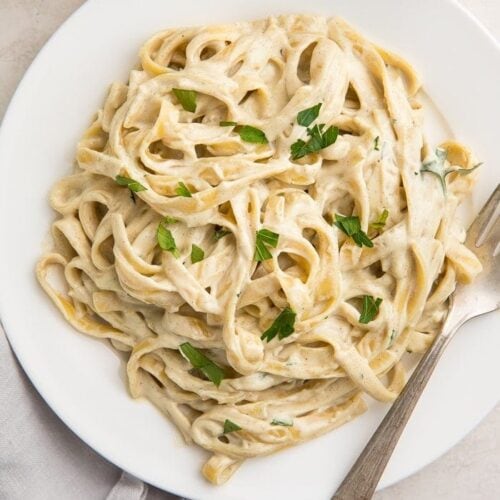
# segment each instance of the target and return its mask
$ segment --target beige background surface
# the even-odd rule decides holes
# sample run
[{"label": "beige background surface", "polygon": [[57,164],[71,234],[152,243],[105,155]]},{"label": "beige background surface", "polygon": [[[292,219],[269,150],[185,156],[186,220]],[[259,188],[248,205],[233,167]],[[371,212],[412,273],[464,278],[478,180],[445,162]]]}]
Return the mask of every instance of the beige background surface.
[{"label": "beige background surface", "polygon": [[[472,432],[459,444],[439,459],[416,474],[376,495],[375,500],[487,500],[500,498],[500,404],[494,411]],[[32,60],[45,42],[59,26],[85,0],[0,0],[0,120],[3,115],[10,99],[19,81]],[[460,0],[464,5],[477,16],[486,27],[500,40],[500,0]]]}]

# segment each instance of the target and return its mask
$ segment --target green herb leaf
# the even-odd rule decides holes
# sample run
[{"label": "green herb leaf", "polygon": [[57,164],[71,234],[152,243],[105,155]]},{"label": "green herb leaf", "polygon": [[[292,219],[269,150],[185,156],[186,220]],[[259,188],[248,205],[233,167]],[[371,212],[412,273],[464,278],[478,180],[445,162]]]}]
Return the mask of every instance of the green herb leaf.
[{"label": "green herb leaf", "polygon": [[290,307],[286,307],[277,317],[273,322],[269,328],[262,334],[261,339],[269,342],[277,336],[281,340],[291,335],[294,331],[294,327],[296,316],[296,314]]},{"label": "green herb leaf", "polygon": [[316,124],[311,128],[307,128],[306,131],[308,136],[315,139],[319,139],[321,140],[322,133],[324,129],[325,125],[326,124]]},{"label": "green herb leaf", "polygon": [[324,133],[323,131],[326,124],[317,124],[310,128],[307,129],[307,133],[310,139],[306,142],[301,139],[299,139],[291,145],[291,155],[293,160],[300,159],[308,154],[316,152],[327,147],[336,142],[339,134],[339,129],[335,126],[330,126]]},{"label": "green herb leaf", "polygon": [[147,188],[138,182],[128,177],[117,175],[115,178],[115,182],[119,185],[128,187],[129,190],[133,192],[138,192],[147,190]]},{"label": "green herb leaf", "polygon": [[288,420],[273,418],[272,422],[271,420],[271,425],[276,426],[282,426],[289,427],[293,426],[293,421],[289,420]]},{"label": "green herb leaf", "polygon": [[358,216],[342,216],[336,213],[334,224],[348,236],[352,238],[357,246],[361,247],[365,246],[370,248],[373,247],[373,243],[371,240],[361,228],[360,221]]},{"label": "green herb leaf", "polygon": [[196,110],[196,103],[197,95],[196,91],[174,88],[172,90],[175,96],[179,102],[182,106],[184,110],[189,111],[194,113]]},{"label": "green herb leaf", "polygon": [[431,173],[436,176],[439,180],[444,194],[446,195],[446,183],[445,179],[446,175],[446,171],[444,163],[446,159],[447,155],[447,151],[440,148],[436,148],[435,153],[436,159],[423,163],[421,167],[420,172],[422,173],[426,172]]},{"label": "green herb leaf", "polygon": [[325,124],[317,124],[310,128],[307,129],[307,134],[311,137],[308,141],[308,148],[310,153],[318,151],[322,148],[323,143],[322,132],[324,128]]},{"label": "green herb leaf", "polygon": [[223,432],[223,434],[227,434],[233,432],[242,430],[242,428],[233,422],[228,419],[226,419],[224,423]]},{"label": "green herb leaf", "polygon": [[222,127],[237,126],[237,122],[231,121],[220,121],[218,125]]},{"label": "green herb leaf", "polygon": [[279,240],[279,234],[278,234],[267,229],[262,229],[258,231],[257,232],[257,238],[261,239],[261,241],[270,246],[274,248],[276,248],[278,244]]},{"label": "green herb leaf", "polygon": [[363,302],[362,311],[360,315],[359,322],[363,324],[366,324],[372,321],[378,313],[380,305],[384,299],[380,298],[376,298],[376,300],[373,296],[367,295],[363,295]]},{"label": "green herb leaf", "polygon": [[297,116],[297,123],[302,126],[307,127],[318,117],[319,113],[322,103],[318,103],[318,104],[306,109],[299,112]]},{"label": "green herb leaf", "polygon": [[297,160],[309,154],[309,148],[307,143],[301,139],[299,139],[294,143],[292,144],[290,149],[291,155],[292,160]]},{"label": "green herb leaf", "polygon": [[445,176],[452,173],[456,173],[463,176],[469,175],[471,173],[476,169],[483,165],[483,163],[481,162],[468,169],[467,168],[449,169],[445,174]]},{"label": "green herb leaf", "polygon": [[259,129],[249,125],[244,125],[238,127],[237,131],[243,141],[251,143],[267,144],[268,140],[264,132]]},{"label": "green herb leaf", "polygon": [[254,260],[257,262],[261,262],[272,258],[272,255],[269,251],[267,247],[270,246],[273,248],[277,247],[279,239],[279,234],[273,232],[267,229],[262,229],[256,232],[256,250],[254,256]]},{"label": "green herb leaf", "polygon": [[291,145],[291,155],[293,160],[299,159],[303,157],[309,153],[309,147],[307,143],[301,139],[300,139]]},{"label": "green herb leaf", "polygon": [[256,239],[255,244],[255,253],[253,259],[256,262],[263,262],[261,261],[272,259],[273,257],[271,253],[267,248],[262,241]]},{"label": "green herb leaf", "polygon": [[378,151],[380,150],[379,145],[379,141],[380,139],[378,135],[374,140],[374,150]]},{"label": "green herb leaf", "polygon": [[323,133],[322,138],[322,149],[326,148],[336,142],[337,138],[339,134],[339,129],[335,126],[331,126]]},{"label": "green herb leaf", "polygon": [[436,148],[435,151],[435,155],[437,159],[443,161],[447,159],[447,150],[440,148]]},{"label": "green herb leaf", "polygon": [[214,239],[217,241],[229,234],[231,234],[231,231],[227,230],[220,226],[215,226]]},{"label": "green herb leaf", "polygon": [[261,240],[257,239],[256,242],[256,248],[254,256],[254,260],[257,262],[261,262],[272,258],[272,254],[269,251],[265,245]]},{"label": "green herb leaf", "polygon": [[335,216],[335,220],[334,224],[340,229],[348,236],[352,236],[361,230],[360,220],[358,216],[344,216],[337,214]]},{"label": "green herb leaf", "polygon": [[192,243],[191,256],[191,261],[193,264],[202,261],[204,258],[204,250],[196,245]]},{"label": "green herb leaf", "polygon": [[389,213],[387,209],[384,209],[377,219],[370,224],[370,227],[375,230],[380,231],[384,229]]},{"label": "green herb leaf", "polygon": [[483,164],[479,163],[468,169],[464,168],[445,168],[445,162],[447,158],[447,151],[440,148],[436,148],[435,153],[436,159],[423,163],[420,170],[421,173],[428,172],[438,177],[445,197],[447,192],[446,178],[449,174],[456,173],[460,175],[468,175]]},{"label": "green herb leaf", "polygon": [[388,347],[390,347],[392,346],[396,336],[396,332],[397,333],[395,329],[392,329],[389,341]]},{"label": "green herb leaf", "polygon": [[188,188],[182,181],[178,182],[178,186],[175,191],[178,196],[185,197],[192,197],[192,195]]},{"label": "green herb leaf", "polygon": [[173,217],[167,215],[162,219],[165,224],[171,224],[179,222],[179,220]]},{"label": "green herb leaf", "polygon": [[180,256],[179,250],[177,249],[175,240],[170,230],[166,227],[169,222],[165,217],[159,224],[157,230],[157,240],[159,245],[162,250],[171,252],[174,257],[177,258]]},{"label": "green herb leaf", "polygon": [[204,355],[201,351],[197,349],[188,342],[180,344],[179,348],[184,357],[189,361],[194,368],[201,370],[204,375],[218,387],[223,379],[225,378],[225,374],[224,370]]},{"label": "green herb leaf", "polygon": [[359,232],[352,235],[352,238],[357,246],[360,247],[366,246],[365,247],[371,248],[374,246],[372,240],[368,237],[366,233],[362,231],[359,231]]}]

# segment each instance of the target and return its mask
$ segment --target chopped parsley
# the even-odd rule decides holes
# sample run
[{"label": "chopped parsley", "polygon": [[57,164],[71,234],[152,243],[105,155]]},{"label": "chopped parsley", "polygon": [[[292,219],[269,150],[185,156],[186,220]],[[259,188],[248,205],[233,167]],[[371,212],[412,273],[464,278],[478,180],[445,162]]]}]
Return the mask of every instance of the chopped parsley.
[{"label": "chopped parsley", "polygon": [[291,156],[293,160],[299,159],[311,153],[313,153],[325,148],[336,142],[339,132],[338,126],[331,126],[325,130],[325,124],[316,124],[310,128],[309,127],[318,116],[322,103],[316,105],[299,112],[297,116],[297,121],[299,125],[307,127],[308,140],[299,139],[291,145]]},{"label": "chopped parsley", "polygon": [[364,295],[363,298],[362,310],[359,319],[359,323],[366,324],[370,322],[375,318],[379,311],[379,307],[383,300],[382,298],[375,298],[370,295]]},{"label": "chopped parsley", "polygon": [[375,230],[380,231],[384,229],[389,213],[387,209],[384,209],[376,220],[371,223],[370,224],[370,228],[374,229]]},{"label": "chopped parsley", "polygon": [[223,434],[227,434],[233,432],[242,430],[242,428],[238,425],[228,419],[226,419],[224,423],[223,432]]},{"label": "chopped parsley", "polygon": [[319,103],[311,107],[301,111],[297,115],[297,123],[302,126],[307,127],[319,116],[319,112],[322,105],[322,103]]},{"label": "chopped parsley", "polygon": [[214,239],[217,241],[229,234],[231,234],[231,231],[227,230],[220,226],[215,226]]},{"label": "chopped parsley", "polygon": [[198,246],[194,244],[192,244],[191,255],[191,262],[194,264],[203,260],[204,258],[204,250]]},{"label": "chopped parsley", "polygon": [[261,262],[272,258],[272,255],[268,249],[268,246],[275,248],[277,247],[279,239],[279,234],[273,232],[267,229],[262,229],[256,232],[256,248],[254,256],[254,260],[257,262]]},{"label": "chopped parsley", "polygon": [[266,144],[268,143],[268,139],[263,131],[259,129],[249,125],[237,126],[236,131],[240,136],[243,141],[251,143]]},{"label": "chopped parsley", "polygon": [[329,146],[336,142],[337,138],[339,134],[339,130],[338,127],[334,126],[330,126],[323,134],[322,136],[322,140],[321,149],[327,148]]},{"label": "chopped parsley", "polygon": [[196,103],[197,95],[196,91],[174,88],[172,90],[175,96],[179,102],[182,106],[184,110],[195,113],[196,109]]},{"label": "chopped parsley", "polygon": [[225,374],[224,370],[204,355],[201,351],[197,349],[188,342],[185,342],[178,347],[183,356],[190,362],[193,367],[198,369],[212,382],[218,387],[223,379],[225,378]]},{"label": "chopped parsley", "polygon": [[323,131],[326,124],[316,124],[314,127],[306,129],[310,139],[307,142],[301,139],[298,140],[291,145],[291,151],[292,159],[295,160],[299,159],[309,154],[320,151],[320,150],[325,148],[336,142],[336,140],[339,134],[339,129],[335,126],[330,126],[324,133]]},{"label": "chopped parsley", "polygon": [[235,127],[234,129],[239,135],[242,140],[246,142],[260,144],[266,144],[269,142],[264,132],[258,128],[248,125],[240,125],[236,122],[232,121],[220,121],[218,126],[225,127]]},{"label": "chopped parsley", "polygon": [[392,329],[389,341],[388,347],[390,347],[392,346],[396,336],[396,332],[397,333],[395,329]]},{"label": "chopped parsley", "polygon": [[293,421],[291,420],[287,420],[283,419],[273,418],[272,422],[271,420],[271,425],[276,426],[282,426],[289,427],[293,426]]},{"label": "chopped parsley", "polygon": [[365,246],[369,248],[373,247],[373,243],[371,240],[361,228],[360,221],[358,216],[343,216],[336,214],[334,224],[348,236],[352,238],[357,246],[361,247]]},{"label": "chopped parsley", "polygon": [[167,215],[163,218],[163,222],[166,224],[171,224],[179,222],[178,219],[175,218]]},{"label": "chopped parsley", "polygon": [[277,336],[281,340],[289,336],[294,332],[294,328],[296,316],[296,314],[290,307],[286,307],[276,318],[268,329],[262,334],[261,339],[269,342]]},{"label": "chopped parsley", "polygon": [[115,181],[118,185],[127,187],[132,193],[134,193],[147,190],[147,188],[137,181],[128,177],[118,175],[115,177]]},{"label": "chopped parsley", "polygon": [[447,191],[446,180],[447,175],[453,173],[457,173],[460,175],[468,175],[483,164],[481,162],[470,168],[445,168],[445,162],[447,158],[447,151],[441,148],[436,148],[435,153],[436,159],[423,163],[420,170],[421,173],[428,172],[436,176],[439,180],[444,194],[446,195]]},{"label": "chopped parsley", "polygon": [[192,197],[192,195],[188,187],[181,181],[180,181],[175,191],[178,196],[185,197]]},{"label": "chopped parsley", "polygon": [[179,251],[177,248],[175,240],[171,232],[166,226],[173,220],[169,217],[166,217],[160,221],[157,230],[157,240],[159,245],[162,250],[170,252],[177,259],[180,255]]},{"label": "chopped parsley", "polygon": [[379,144],[380,138],[378,135],[374,140],[374,150],[379,151],[380,151]]}]

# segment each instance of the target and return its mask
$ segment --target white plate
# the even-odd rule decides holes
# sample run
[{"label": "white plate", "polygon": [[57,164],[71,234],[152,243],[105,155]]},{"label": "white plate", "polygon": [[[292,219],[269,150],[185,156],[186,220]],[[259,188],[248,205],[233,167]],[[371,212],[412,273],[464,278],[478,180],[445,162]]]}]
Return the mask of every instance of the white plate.
[{"label": "white plate", "polygon": [[[226,0],[169,2],[165,0],[90,0],[71,17],[46,45],[25,76],[4,119],[0,140],[0,231],[1,236],[0,281],[0,303],[2,319],[10,341],[28,376],[51,407],[76,434],[114,464],[158,487],[190,497],[221,500],[294,498],[329,498],[388,408],[373,403],[371,411],[349,424],[321,438],[270,457],[249,460],[225,487],[209,486],[198,473],[205,454],[195,447],[185,446],[171,424],[146,401],[132,401],[125,389],[122,363],[109,347],[72,330],[37,286],[32,272],[53,215],[47,206],[47,192],[54,181],[70,170],[77,140],[102,102],[110,81],[127,78],[141,43],[156,31],[172,25],[200,24],[256,18],[287,11],[342,15],[372,39],[405,55],[423,73],[426,88],[450,123],[455,136],[471,145],[484,164],[474,200],[475,211],[499,181],[498,154],[498,117],[500,113],[500,53],[495,42],[472,18],[451,1],[349,0],[287,0]],[[454,341],[438,367],[384,475],[381,486],[386,486],[420,469],[457,442],[485,416],[499,399],[500,345],[498,314],[471,321]]]}]

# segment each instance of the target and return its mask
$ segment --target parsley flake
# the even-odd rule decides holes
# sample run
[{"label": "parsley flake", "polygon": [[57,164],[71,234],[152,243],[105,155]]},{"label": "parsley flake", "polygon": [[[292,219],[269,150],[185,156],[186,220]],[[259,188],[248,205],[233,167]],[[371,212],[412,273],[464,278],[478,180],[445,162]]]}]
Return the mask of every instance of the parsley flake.
[{"label": "parsley flake", "polygon": [[389,341],[388,347],[390,347],[392,346],[396,336],[396,332],[397,333],[395,329],[392,329]]},{"label": "parsley flake", "polygon": [[359,323],[366,324],[372,321],[378,313],[380,305],[384,299],[380,298],[375,298],[369,295],[364,295],[363,298],[362,311],[359,318]]},{"label": "parsley flake", "polygon": [[378,135],[374,140],[374,150],[379,151],[380,151],[379,144],[380,138]]},{"label": "parsley flake", "polygon": [[217,241],[229,234],[232,232],[220,226],[215,226],[214,239]]},{"label": "parsley flake", "polygon": [[322,149],[326,148],[335,143],[339,134],[339,130],[338,127],[334,126],[330,126],[323,135],[322,138]]},{"label": "parsley flake", "polygon": [[315,104],[316,105],[306,109],[299,112],[297,116],[297,123],[302,126],[307,127],[318,117],[319,113],[322,103]]},{"label": "parsley flake", "polygon": [[385,226],[389,213],[387,209],[384,209],[377,219],[371,223],[370,224],[370,228],[375,229],[373,230],[381,231]]},{"label": "parsley flake", "polygon": [[128,187],[129,190],[133,193],[134,193],[147,190],[147,188],[137,181],[128,177],[118,175],[115,177],[115,181],[118,185]]},{"label": "parsley flake", "polygon": [[179,222],[179,220],[173,217],[167,215],[163,218],[163,222],[166,224],[171,224]]},{"label": "parsley flake", "polygon": [[264,132],[258,128],[248,125],[238,125],[237,122],[231,121],[220,121],[218,126],[225,127],[234,127],[235,132],[238,133],[241,139],[246,142],[260,144],[266,144],[269,142]]},{"label": "parsley flake", "polygon": [[182,106],[184,110],[195,113],[196,109],[196,101],[197,95],[196,91],[174,88],[172,90],[175,96],[179,102]]},{"label": "parsley flake", "polygon": [[316,124],[313,128],[308,128],[307,132],[309,139],[306,143],[303,139],[299,139],[291,145],[291,155],[293,160],[299,159],[309,154],[317,152],[335,143],[339,134],[339,129],[335,126],[330,126],[324,133],[323,131],[326,124]]},{"label": "parsley flake", "polygon": [[446,178],[449,174],[456,173],[460,175],[468,175],[483,164],[479,163],[470,168],[445,168],[445,162],[447,158],[447,151],[441,148],[436,148],[435,153],[436,159],[423,163],[420,170],[421,173],[427,172],[433,174],[438,178],[445,196],[446,196],[447,192]]},{"label": "parsley flake", "polygon": [[371,240],[361,228],[360,221],[358,216],[343,216],[336,214],[334,224],[348,236],[352,238],[357,246],[361,247],[365,246],[370,248],[373,247],[373,243]]},{"label": "parsley flake", "polygon": [[277,336],[281,340],[289,336],[294,332],[294,328],[296,316],[296,314],[290,307],[286,307],[276,318],[268,329],[261,335],[261,340],[267,340],[268,343]]},{"label": "parsley flake", "polygon": [[[339,134],[339,129],[335,126],[331,126],[324,132],[325,124],[316,124],[311,128],[307,128],[307,134],[309,138],[307,142],[302,139],[298,139],[290,148],[292,160],[296,160],[325,148],[335,143]],[[319,103],[298,113],[297,118],[297,123],[302,126],[309,127],[318,116],[322,103]]]},{"label": "parsley flake", "polygon": [[276,426],[282,426],[289,427],[293,426],[293,422],[292,420],[288,420],[276,418],[273,418],[272,422],[271,420],[271,425]]},{"label": "parsley flake", "polygon": [[299,159],[303,157],[309,153],[309,147],[307,143],[303,140],[299,138],[296,142],[291,145],[291,155],[293,160]]},{"label": "parsley flake", "polygon": [[268,139],[263,131],[259,129],[249,125],[243,125],[237,127],[236,131],[240,136],[243,141],[251,143],[266,144],[268,143]]},{"label": "parsley flake", "polygon": [[192,197],[192,195],[189,189],[184,183],[180,181],[175,191],[178,196],[185,197]]},{"label": "parsley flake", "polygon": [[242,428],[238,425],[228,419],[226,419],[224,423],[223,432],[223,434],[227,434],[233,432],[242,430]]},{"label": "parsley flake", "polygon": [[279,239],[279,234],[273,232],[267,229],[262,229],[256,232],[256,248],[254,256],[254,260],[257,262],[261,262],[272,258],[272,255],[268,249],[268,246],[275,248],[277,247]]},{"label": "parsley flake", "polygon": [[198,246],[194,244],[192,244],[191,255],[191,262],[194,264],[203,260],[204,258],[204,250]]},{"label": "parsley flake", "polygon": [[208,358],[199,350],[193,346],[189,342],[185,342],[178,347],[182,355],[190,362],[193,367],[198,369],[211,381],[218,387],[223,379],[225,378],[225,374],[224,370]]},{"label": "parsley flake", "polygon": [[171,232],[166,226],[171,222],[170,218],[166,217],[160,221],[157,230],[157,240],[159,245],[162,250],[170,252],[177,259],[180,255],[179,251],[177,248],[175,240]]}]

